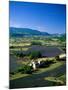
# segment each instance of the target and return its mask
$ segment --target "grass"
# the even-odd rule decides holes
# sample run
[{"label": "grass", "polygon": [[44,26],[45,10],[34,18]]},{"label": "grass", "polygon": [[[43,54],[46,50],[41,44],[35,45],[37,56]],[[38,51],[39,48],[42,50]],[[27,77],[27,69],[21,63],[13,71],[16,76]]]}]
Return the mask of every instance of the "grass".
[{"label": "grass", "polygon": [[[27,87],[25,88],[30,87],[36,87],[49,86],[54,86],[54,81],[52,80],[44,80],[44,78],[50,77],[50,79],[53,79],[53,77],[59,77],[58,79],[61,80],[59,78],[62,78],[64,76],[60,77],[58,76],[60,76],[64,74],[65,72],[65,63],[61,62],[58,62],[53,64],[48,68],[43,68],[34,73],[30,75],[26,74],[27,75],[23,74],[15,74],[17,75],[12,77],[14,78],[11,78],[10,83],[10,88],[23,88]],[[55,84],[55,86],[56,86],[56,85]]]},{"label": "grass", "polygon": [[22,78],[30,75],[26,74],[16,73],[16,74],[11,76],[10,79],[11,80],[17,79],[22,77]]},{"label": "grass", "polygon": [[62,66],[64,63],[65,62],[56,62],[56,63],[51,65],[50,67],[46,68],[40,68],[38,72],[36,72],[36,74],[40,74],[40,73],[49,71],[57,68],[58,67]]},{"label": "grass", "polygon": [[60,78],[52,77],[46,77],[43,79],[50,81],[56,82],[60,82],[63,83],[63,81],[61,80],[58,79]]},{"label": "grass", "polygon": [[[53,64],[46,68],[40,68],[36,71],[32,73],[34,74],[28,74],[16,73],[13,75],[11,75],[10,80],[10,88],[21,88],[36,87],[51,86],[56,86],[58,85],[54,82],[57,82],[55,81],[63,83],[64,86],[66,83],[66,74],[65,76],[66,71],[66,67],[65,62],[59,61],[57,61],[57,62]],[[16,47],[10,50],[13,51],[20,51],[22,49],[24,51],[26,51],[28,49],[28,45],[29,47],[31,43],[30,42],[28,43],[29,42],[23,43],[22,38],[19,40],[16,41],[21,41],[19,43],[15,42],[14,43],[10,42],[10,46],[16,46]],[[42,40],[36,40],[39,41],[43,44],[50,46],[52,44],[53,44],[53,40],[52,42],[47,40],[46,41]],[[17,63],[27,64],[27,62],[20,60],[21,61]],[[56,45],[63,45],[61,43],[57,42],[58,43],[54,43]],[[43,58],[39,58],[39,60],[44,60],[44,61],[47,59]],[[18,46],[22,47],[24,48],[19,49],[21,48],[16,48]],[[26,39],[28,40],[26,41],[34,41],[30,39],[32,38],[29,39],[31,40]],[[50,60],[54,59],[52,58],[48,59]],[[26,40],[25,38],[24,42]],[[24,47],[25,45],[27,47]]]},{"label": "grass", "polygon": [[22,51],[20,50],[24,51],[28,50],[28,48],[14,48],[10,50],[15,51]]},{"label": "grass", "polygon": [[19,42],[21,43],[14,43],[12,44],[11,42],[10,46],[29,46],[31,44],[29,43],[23,43]]},{"label": "grass", "polygon": [[66,82],[66,75],[64,74],[59,77],[58,78],[58,79],[64,81],[62,82]]},{"label": "grass", "polygon": [[58,78],[57,76],[55,77],[50,76],[52,77],[48,76],[50,77],[45,77],[44,80],[52,81],[53,82],[58,83],[62,85],[66,84],[66,75],[64,73],[62,76],[61,74]]},{"label": "grass", "polygon": [[[49,71],[57,68],[58,67],[62,66],[64,63],[63,62],[61,63],[62,62],[58,62],[56,63],[51,65],[50,67],[46,68],[41,68],[35,72],[33,73],[36,74],[41,74],[41,73]],[[28,74],[25,74],[17,73],[10,78],[11,80],[16,79],[22,77],[28,76]]]}]

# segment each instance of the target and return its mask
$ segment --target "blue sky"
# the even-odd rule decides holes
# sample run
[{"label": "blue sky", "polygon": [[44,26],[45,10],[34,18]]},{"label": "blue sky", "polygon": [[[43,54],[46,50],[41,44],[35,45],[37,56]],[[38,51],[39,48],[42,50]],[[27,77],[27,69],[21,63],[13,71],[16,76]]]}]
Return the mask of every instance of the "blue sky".
[{"label": "blue sky", "polygon": [[66,27],[66,7],[65,5],[55,4],[50,4],[38,3],[22,2],[10,1],[9,7],[10,17],[10,27],[14,27],[27,28],[35,29],[41,31],[51,33],[65,33],[66,29],[65,31]]}]

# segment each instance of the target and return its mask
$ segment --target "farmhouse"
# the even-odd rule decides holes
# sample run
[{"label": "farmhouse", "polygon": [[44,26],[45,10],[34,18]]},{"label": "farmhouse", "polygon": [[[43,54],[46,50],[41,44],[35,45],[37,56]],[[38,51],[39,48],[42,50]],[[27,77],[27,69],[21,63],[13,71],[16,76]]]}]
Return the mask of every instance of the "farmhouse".
[{"label": "farmhouse", "polygon": [[[45,57],[49,58],[50,57],[54,57],[59,56],[57,57],[62,58],[66,57],[64,51],[59,48],[54,46],[52,47],[53,46],[47,47],[38,45],[34,45],[32,46],[28,49],[27,53],[30,53],[34,51],[39,51],[41,54],[41,58]],[[33,66],[33,69],[36,70],[37,66],[38,65],[42,65],[40,64],[44,65],[44,62],[40,63],[42,62],[39,60],[37,61],[32,61],[30,64],[30,66]]]},{"label": "farmhouse", "polygon": [[64,54],[64,51],[59,48],[54,46],[49,46],[51,47],[47,46],[49,47],[45,46],[47,47],[38,45],[34,45],[30,47],[29,48],[27,51],[27,53],[30,53],[34,51],[39,51],[41,53],[41,57],[52,57],[61,56],[59,55]]}]

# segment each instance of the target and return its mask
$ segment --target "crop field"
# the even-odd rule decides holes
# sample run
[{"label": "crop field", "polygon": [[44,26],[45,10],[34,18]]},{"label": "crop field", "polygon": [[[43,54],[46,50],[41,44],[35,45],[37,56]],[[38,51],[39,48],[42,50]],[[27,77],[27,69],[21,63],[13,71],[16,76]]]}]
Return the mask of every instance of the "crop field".
[{"label": "crop field", "polygon": [[[65,41],[63,41],[60,39],[56,37],[57,38],[53,37],[49,37],[39,36],[41,37],[37,36],[32,36],[34,37],[14,37],[10,38],[10,47],[9,45],[10,51],[10,88],[23,88],[27,87],[25,88],[32,87],[38,87],[51,86],[55,86],[66,85],[66,59],[57,60],[56,57],[40,57],[36,56],[36,58],[30,58],[30,56],[28,54],[24,55],[26,51],[26,54],[29,49],[30,48],[35,45],[35,46],[39,46],[40,45],[42,47],[54,47],[54,46],[59,48],[64,51],[65,54],[65,46],[66,48],[65,44],[66,45]],[[40,60],[41,62],[44,61],[42,62],[50,61],[48,62],[53,62],[53,63],[46,67],[37,68],[36,70],[32,71],[32,73],[31,74],[27,73],[24,73],[21,71],[18,70],[23,67],[25,65],[27,65],[28,66],[33,60],[37,62],[38,61]],[[49,52],[51,52],[50,50]],[[56,53],[55,51],[54,53]],[[25,69],[26,71],[26,68]]]}]

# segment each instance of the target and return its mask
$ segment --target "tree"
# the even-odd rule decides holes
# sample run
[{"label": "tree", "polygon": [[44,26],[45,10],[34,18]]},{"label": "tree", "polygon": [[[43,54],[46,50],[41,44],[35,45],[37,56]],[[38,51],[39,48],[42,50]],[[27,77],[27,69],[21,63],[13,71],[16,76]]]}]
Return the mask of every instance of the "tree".
[{"label": "tree", "polygon": [[57,59],[55,60],[59,60],[59,56],[54,57]]},{"label": "tree", "polygon": [[32,51],[29,56],[31,60],[32,59],[36,59],[41,57],[41,53],[38,51]]}]

